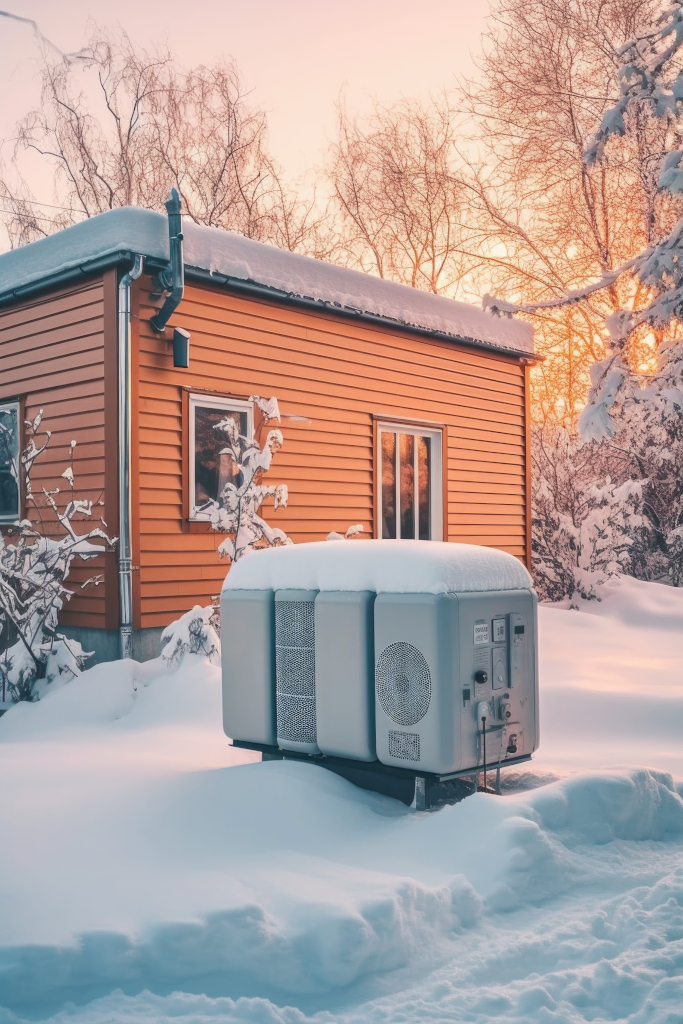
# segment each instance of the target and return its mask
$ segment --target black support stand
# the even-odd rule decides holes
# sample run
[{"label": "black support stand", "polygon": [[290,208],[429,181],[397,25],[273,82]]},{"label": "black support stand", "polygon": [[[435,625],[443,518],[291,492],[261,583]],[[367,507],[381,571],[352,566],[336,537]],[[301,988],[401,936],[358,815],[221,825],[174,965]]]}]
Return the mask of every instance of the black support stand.
[{"label": "black support stand", "polygon": [[[264,760],[287,760],[302,761],[320,766],[341,776],[361,788],[373,791],[395,798],[409,806],[414,803],[417,810],[427,810],[458,802],[477,790],[477,779],[484,766],[480,765],[466,770],[445,775],[439,775],[384,765],[378,761],[362,762],[326,755],[308,755],[293,751],[286,751],[274,746],[244,741],[232,740],[233,747],[261,752]],[[531,755],[521,755],[485,766],[487,771],[495,770],[499,778],[500,768],[519,764],[531,760]]]}]

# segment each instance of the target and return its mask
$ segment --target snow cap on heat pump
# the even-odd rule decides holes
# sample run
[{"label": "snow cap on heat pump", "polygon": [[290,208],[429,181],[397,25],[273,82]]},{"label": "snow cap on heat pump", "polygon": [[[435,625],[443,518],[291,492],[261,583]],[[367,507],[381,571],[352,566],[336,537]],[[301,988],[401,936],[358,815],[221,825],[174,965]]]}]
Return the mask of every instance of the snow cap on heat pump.
[{"label": "snow cap on heat pump", "polygon": [[465,593],[527,589],[532,587],[532,580],[526,569],[517,558],[500,550],[473,545],[430,541],[398,540],[349,540],[334,542],[327,541],[292,545],[250,552],[232,567],[223,585],[223,590],[273,590],[300,589],[304,590],[388,593]]}]

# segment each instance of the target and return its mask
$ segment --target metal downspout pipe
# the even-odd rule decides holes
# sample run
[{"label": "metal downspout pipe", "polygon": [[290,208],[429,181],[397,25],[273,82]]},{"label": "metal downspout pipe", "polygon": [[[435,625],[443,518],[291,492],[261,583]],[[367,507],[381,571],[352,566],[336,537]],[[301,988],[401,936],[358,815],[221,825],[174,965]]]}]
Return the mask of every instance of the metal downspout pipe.
[{"label": "metal downspout pipe", "polygon": [[132,509],[131,500],[131,364],[132,282],[140,277],[145,262],[142,256],[136,254],[133,268],[121,278],[118,288],[118,481],[119,527],[118,554],[120,656],[124,658],[132,658],[132,555],[131,532]]}]

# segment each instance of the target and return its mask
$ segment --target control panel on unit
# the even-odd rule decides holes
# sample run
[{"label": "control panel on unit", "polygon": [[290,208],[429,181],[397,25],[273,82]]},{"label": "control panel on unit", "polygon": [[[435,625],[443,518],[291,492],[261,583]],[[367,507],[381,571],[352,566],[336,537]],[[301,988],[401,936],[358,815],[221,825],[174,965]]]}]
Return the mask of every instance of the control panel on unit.
[{"label": "control panel on unit", "polygon": [[479,707],[482,701],[487,701],[490,711],[488,718],[490,723],[512,724],[519,716],[519,702],[529,668],[529,641],[527,617],[518,611],[479,619],[474,623],[472,637],[472,677],[463,679],[463,712]]}]

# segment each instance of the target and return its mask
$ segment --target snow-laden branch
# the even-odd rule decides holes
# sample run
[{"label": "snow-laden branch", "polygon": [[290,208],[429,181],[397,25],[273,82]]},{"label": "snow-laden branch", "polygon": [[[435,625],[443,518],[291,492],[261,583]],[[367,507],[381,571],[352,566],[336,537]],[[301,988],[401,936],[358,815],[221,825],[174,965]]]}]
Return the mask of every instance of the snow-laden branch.
[{"label": "snow-laden branch", "polygon": [[[76,498],[73,459],[76,442],[71,441],[69,465],[61,475],[70,486],[70,500],[62,507],[57,499],[59,488],[48,490],[42,487],[42,499],[33,492],[30,474],[36,461],[49,445],[51,432],[45,431],[45,442],[39,446],[33,440],[43,418],[41,409],[37,416],[25,425],[31,436],[19,460],[24,474],[24,490],[27,503],[33,507],[39,517],[36,524],[27,519],[18,520],[3,539],[0,548],[0,701],[37,700],[44,688],[58,679],[65,681],[82,671],[89,656],[77,641],[69,640],[57,632],[59,612],[73,594],[64,586],[74,557],[86,560],[99,556],[115,543],[116,538],[110,538],[99,526],[80,533],[76,523],[91,517],[95,502]],[[59,531],[57,536],[48,536],[43,512],[53,512],[52,530]],[[87,583],[98,583],[102,577],[92,577]]]},{"label": "snow-laden branch", "polygon": [[[665,334],[676,339],[680,331],[674,326],[683,320],[683,222],[681,218],[667,236],[617,268],[605,271],[597,281],[551,300],[527,304],[514,304],[490,295],[484,297],[484,308],[497,315],[531,314],[578,304],[628,276],[637,279],[646,298],[614,313],[604,321],[609,334],[607,358],[593,366],[589,401],[578,422],[584,440],[609,440],[615,433],[615,420],[626,407],[651,402],[656,395],[662,415],[680,415],[681,371],[683,356],[680,340],[659,344]],[[673,0],[649,31],[628,42],[618,51],[624,62],[618,72],[620,97],[606,113],[600,127],[583,154],[588,165],[603,160],[609,139],[624,135],[629,117],[659,119],[671,128],[670,139],[680,139],[683,110],[683,72],[680,68],[680,52],[683,45],[683,0]],[[647,379],[629,364],[630,339],[651,331],[659,346],[657,371]],[[658,180],[658,194],[683,195],[683,150],[675,148],[662,157]]]},{"label": "snow-laden branch", "polygon": [[568,291],[565,295],[554,299],[541,301],[534,303],[521,304],[512,303],[487,293],[483,296],[482,303],[483,309],[495,315],[513,316],[520,313],[525,314],[534,314],[541,310],[562,308],[583,301],[593,295],[611,286],[624,274],[637,271],[641,263],[645,261],[655,249],[652,249],[626,262],[616,269],[604,271],[598,280],[582,288]]}]

